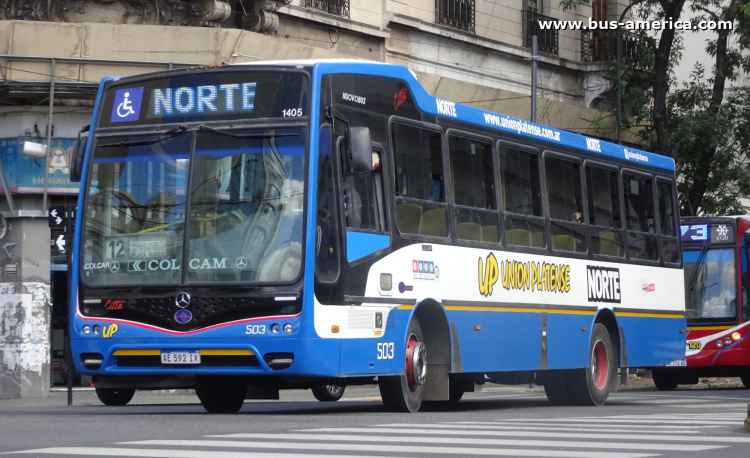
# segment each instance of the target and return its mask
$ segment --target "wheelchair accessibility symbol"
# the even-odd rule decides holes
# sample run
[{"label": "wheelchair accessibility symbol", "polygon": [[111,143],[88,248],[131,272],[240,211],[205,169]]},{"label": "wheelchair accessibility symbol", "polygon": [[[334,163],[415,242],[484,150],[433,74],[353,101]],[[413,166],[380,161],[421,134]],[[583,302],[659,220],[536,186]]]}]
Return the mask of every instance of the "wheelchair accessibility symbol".
[{"label": "wheelchair accessibility symbol", "polygon": [[142,97],[144,88],[140,87],[141,88],[133,88],[117,90],[112,113],[111,122],[117,122],[136,121],[139,119]]}]

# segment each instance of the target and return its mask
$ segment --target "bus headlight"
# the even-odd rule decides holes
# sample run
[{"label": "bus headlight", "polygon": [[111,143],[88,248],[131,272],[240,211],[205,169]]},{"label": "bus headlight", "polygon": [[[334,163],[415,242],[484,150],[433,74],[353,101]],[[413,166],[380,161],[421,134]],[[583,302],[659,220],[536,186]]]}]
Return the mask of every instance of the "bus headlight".
[{"label": "bus headlight", "polygon": [[93,331],[94,335],[99,335],[100,331],[100,327],[97,325],[93,327]]},{"label": "bus headlight", "polygon": [[716,341],[716,344],[715,342],[717,348],[722,348],[723,346],[723,341],[720,339]]},{"label": "bus headlight", "polygon": [[293,329],[291,324],[287,324],[289,323],[285,324],[283,329],[286,334],[291,334]]},{"label": "bus headlight", "polygon": [[734,332],[731,337],[732,337],[733,340],[739,340],[741,338],[741,334],[738,332]]},{"label": "bus headlight", "polygon": [[726,336],[724,339],[724,343],[728,345],[731,344],[732,340],[730,336]]},{"label": "bus headlight", "polygon": [[278,334],[280,330],[280,328],[278,324],[272,324],[270,328],[272,333],[274,334]]},{"label": "bus headlight", "polygon": [[91,330],[90,326],[86,325],[82,328],[83,335],[84,334],[90,334]]}]

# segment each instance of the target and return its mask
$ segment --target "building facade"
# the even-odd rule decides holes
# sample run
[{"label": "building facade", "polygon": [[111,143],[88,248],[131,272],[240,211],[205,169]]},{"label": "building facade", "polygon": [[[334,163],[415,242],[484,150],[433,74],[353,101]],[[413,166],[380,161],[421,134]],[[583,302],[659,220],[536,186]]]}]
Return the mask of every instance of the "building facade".
[{"label": "building facade", "polygon": [[[556,0],[145,0],[0,0],[0,157],[4,171],[0,208],[6,224],[0,224],[0,343],[0,398],[45,395],[51,384],[61,382],[66,374],[63,362],[67,279],[64,262],[51,256],[51,234],[47,218],[48,205],[74,205],[77,186],[69,182],[68,156],[79,130],[89,122],[98,81],[104,76],[124,76],[183,66],[284,59],[337,58],[365,59],[404,65],[415,71],[424,87],[435,96],[526,119],[530,116],[531,72],[531,36],[538,36],[538,122],[603,138],[614,138],[609,70],[614,40],[610,32],[584,33],[579,30],[540,30],[538,20],[615,20],[627,4],[622,0],[595,0],[592,5],[564,12]],[[48,161],[22,155],[23,141],[48,142],[51,150]]]}]

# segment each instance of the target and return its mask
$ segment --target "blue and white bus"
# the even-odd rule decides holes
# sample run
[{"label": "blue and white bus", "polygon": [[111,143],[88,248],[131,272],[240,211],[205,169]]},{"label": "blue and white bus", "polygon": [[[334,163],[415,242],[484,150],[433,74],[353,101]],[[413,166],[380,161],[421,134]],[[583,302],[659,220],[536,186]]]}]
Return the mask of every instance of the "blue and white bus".
[{"label": "blue and white bus", "polygon": [[616,384],[617,368],[661,366],[685,357],[684,292],[674,167],[671,159],[431,97],[406,67],[353,61],[285,61],[178,70],[101,81],[89,135],[79,139],[72,172],[81,179],[72,264],[71,319],[72,353],[78,372],[93,376],[100,398],[107,404],[127,404],[136,388],[194,386],[206,411],[237,412],[245,399],[278,398],[279,388],[314,388],[322,399],[335,399],[347,385],[377,383],[387,409],[416,412],[424,401],[454,401],[483,383],[541,384],[553,404],[602,405]]}]

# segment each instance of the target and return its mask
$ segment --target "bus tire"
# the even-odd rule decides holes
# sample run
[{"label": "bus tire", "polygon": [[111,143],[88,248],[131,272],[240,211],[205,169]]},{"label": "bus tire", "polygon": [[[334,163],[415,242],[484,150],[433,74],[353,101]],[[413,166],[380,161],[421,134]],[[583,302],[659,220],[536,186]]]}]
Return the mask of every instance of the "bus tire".
[{"label": "bus tire", "polygon": [[128,404],[134,396],[136,390],[133,388],[96,388],[96,395],[103,404],[110,406],[123,406]]},{"label": "bus tire", "polygon": [[675,371],[652,370],[652,378],[657,389],[661,391],[672,391],[676,389],[678,385],[679,381],[679,374]]},{"label": "bus tire", "polygon": [[578,369],[571,371],[567,391],[572,405],[585,406],[600,406],[605,403],[609,395],[611,383],[615,380],[617,368],[616,359],[610,337],[606,327],[600,323],[596,323],[592,330],[589,365],[586,369]]},{"label": "bus tire", "polygon": [[741,380],[745,388],[746,388],[750,389],[750,374],[746,374],[741,376]]},{"label": "bus tire", "polygon": [[345,390],[345,386],[333,385],[321,385],[312,387],[311,391],[317,400],[323,402],[334,402],[339,400],[343,395]]},{"label": "bus tire", "polygon": [[397,412],[416,412],[420,409],[424,395],[424,384],[427,376],[426,349],[420,324],[416,316],[411,320],[407,334],[405,368],[404,374],[397,376],[389,376],[379,377],[379,388],[383,402],[387,410]]},{"label": "bus tire", "polygon": [[243,406],[247,390],[247,385],[240,379],[233,377],[209,377],[197,376],[195,391],[204,409],[210,413],[237,413]]},{"label": "bus tire", "polygon": [[570,405],[571,401],[568,392],[568,384],[566,378],[566,374],[562,372],[555,373],[551,373],[545,376],[543,388],[550,404],[559,406]]}]

